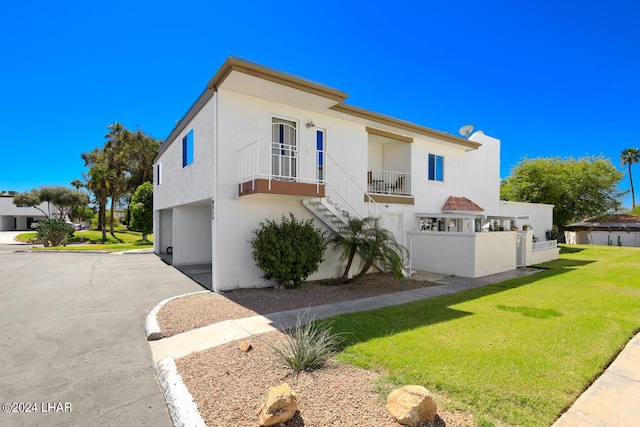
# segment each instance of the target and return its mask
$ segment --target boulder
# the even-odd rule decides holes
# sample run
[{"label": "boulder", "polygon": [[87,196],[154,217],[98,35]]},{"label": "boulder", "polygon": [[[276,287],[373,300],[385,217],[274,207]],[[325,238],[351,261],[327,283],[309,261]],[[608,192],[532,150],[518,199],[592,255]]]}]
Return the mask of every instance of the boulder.
[{"label": "boulder", "polygon": [[407,385],[393,391],[388,395],[386,408],[389,412],[400,424],[411,427],[416,427],[420,422],[432,423],[434,422],[437,410],[435,398],[425,387],[417,385]]},{"label": "boulder", "polygon": [[291,389],[287,383],[274,387],[270,387],[263,397],[258,414],[260,426],[270,426],[288,421],[294,417],[298,409],[296,392]]},{"label": "boulder", "polygon": [[252,345],[250,341],[248,340],[246,340],[244,341],[238,345],[238,349],[245,353],[250,351],[252,349]]}]

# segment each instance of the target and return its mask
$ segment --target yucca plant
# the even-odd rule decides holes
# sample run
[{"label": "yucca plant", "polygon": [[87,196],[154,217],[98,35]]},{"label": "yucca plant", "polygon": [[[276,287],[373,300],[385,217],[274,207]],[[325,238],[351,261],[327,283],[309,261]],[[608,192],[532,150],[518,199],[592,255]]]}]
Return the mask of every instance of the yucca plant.
[{"label": "yucca plant", "polygon": [[285,339],[278,343],[273,345],[269,344],[274,350],[284,364],[292,369],[296,373],[303,371],[310,371],[320,367],[335,354],[340,346],[344,342],[343,334],[335,334],[331,332],[331,326],[333,322],[326,323],[320,322],[316,322],[313,318],[306,322],[305,315],[297,317],[296,325],[292,328],[284,331]]}]

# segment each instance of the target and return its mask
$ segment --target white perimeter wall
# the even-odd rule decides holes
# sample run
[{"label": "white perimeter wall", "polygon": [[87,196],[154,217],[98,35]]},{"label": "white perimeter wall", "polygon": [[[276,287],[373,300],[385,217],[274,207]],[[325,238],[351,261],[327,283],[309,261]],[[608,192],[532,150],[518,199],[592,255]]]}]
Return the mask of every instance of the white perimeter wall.
[{"label": "white perimeter wall", "polygon": [[513,232],[478,233],[450,233],[428,232],[414,232],[410,234],[414,241],[412,263],[414,269],[464,277],[480,277],[500,272],[516,269],[516,243],[517,233]]},{"label": "white perimeter wall", "polygon": [[621,246],[634,247],[640,247],[640,232],[630,232],[614,231],[610,232],[606,231],[587,231],[569,232],[569,231],[565,233],[567,243],[572,244],[589,244],[608,245],[610,240],[612,246],[618,246],[618,238],[620,238]]},{"label": "white perimeter wall", "polygon": [[529,215],[530,219],[522,219],[518,220],[519,228],[526,224],[532,225],[535,236],[542,240],[546,240],[545,231],[553,228],[553,205],[547,204],[528,203],[507,201],[500,201],[500,215],[517,217]]}]

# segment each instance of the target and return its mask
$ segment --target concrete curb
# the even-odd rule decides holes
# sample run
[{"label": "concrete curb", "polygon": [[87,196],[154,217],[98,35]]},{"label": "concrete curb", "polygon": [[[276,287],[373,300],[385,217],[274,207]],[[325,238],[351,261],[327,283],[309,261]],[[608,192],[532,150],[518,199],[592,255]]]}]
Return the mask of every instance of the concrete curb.
[{"label": "concrete curb", "polygon": [[197,292],[189,293],[182,295],[175,296],[164,300],[157,304],[148,314],[145,319],[145,333],[148,341],[157,340],[161,338],[162,332],[159,325],[157,321],[157,314],[162,307],[167,303],[172,300],[186,296],[195,294],[204,293],[208,293],[212,291],[199,291]]},{"label": "concrete curb", "polygon": [[177,368],[172,357],[168,357],[155,365],[156,373],[159,382],[163,392],[174,427],[207,427],[199,412],[197,405],[193,400],[192,396],[186,387],[181,377],[177,372]]}]

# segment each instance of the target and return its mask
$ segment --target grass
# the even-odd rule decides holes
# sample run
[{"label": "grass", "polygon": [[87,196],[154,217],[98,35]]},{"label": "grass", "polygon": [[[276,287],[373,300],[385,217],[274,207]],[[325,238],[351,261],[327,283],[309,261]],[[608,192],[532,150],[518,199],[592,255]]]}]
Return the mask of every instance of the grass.
[{"label": "grass", "polygon": [[[71,245],[59,247],[38,247],[32,249],[36,250],[56,251],[63,250],[86,251],[107,251],[112,252],[148,248],[152,246],[152,235],[148,236],[149,242],[141,242],[141,233],[130,231],[123,227],[114,229],[115,238],[107,231],[105,242],[102,241],[102,232],[98,230],[88,230],[75,231],[73,237],[67,241]],[[20,241],[28,242],[36,238],[36,232],[28,232],[17,235],[16,239]],[[85,242],[89,244],[75,244]]]},{"label": "grass", "polygon": [[388,382],[396,384],[421,384],[439,394],[448,408],[473,412],[480,426],[504,425],[535,426],[550,425],[600,374],[640,327],[640,279],[637,273],[640,249],[602,246],[563,247],[560,260],[544,264],[545,272],[480,288],[403,305],[335,317],[333,332],[347,332],[344,351],[337,357],[359,366],[386,372]]}]

